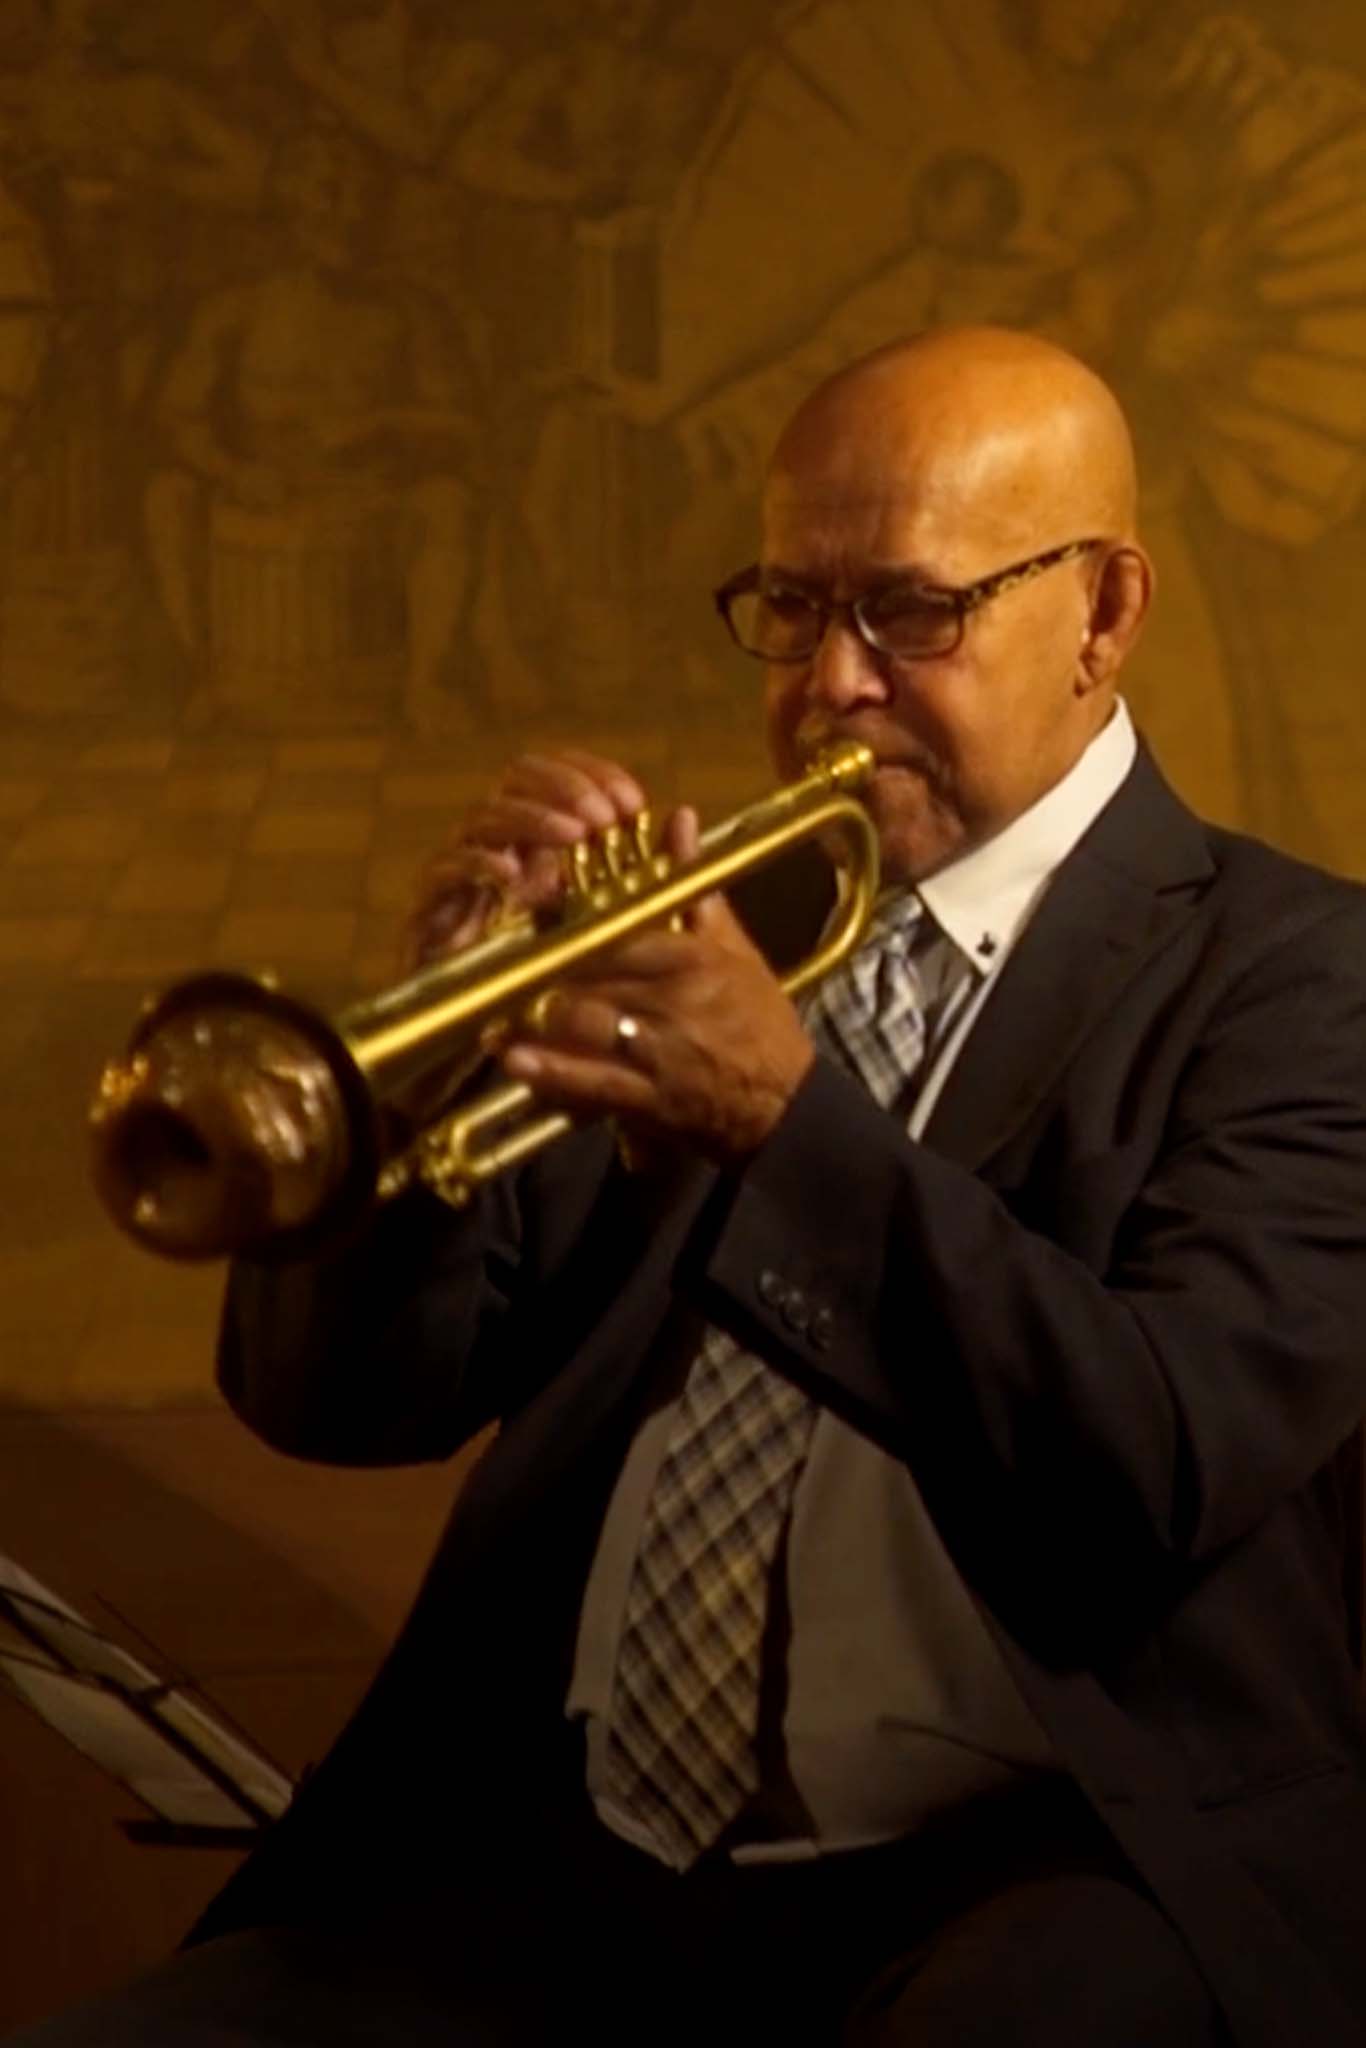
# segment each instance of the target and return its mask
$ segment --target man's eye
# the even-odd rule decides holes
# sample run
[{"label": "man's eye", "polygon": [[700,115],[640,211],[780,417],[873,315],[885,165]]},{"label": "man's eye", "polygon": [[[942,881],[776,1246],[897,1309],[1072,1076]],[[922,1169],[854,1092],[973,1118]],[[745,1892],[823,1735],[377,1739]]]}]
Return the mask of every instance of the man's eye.
[{"label": "man's eye", "polygon": [[809,619],[814,608],[810,600],[800,593],[779,588],[765,591],[760,594],[761,607],[777,623],[797,623]]},{"label": "man's eye", "polygon": [[863,609],[864,622],[876,645],[887,653],[911,658],[949,651],[958,636],[958,615],[953,599],[931,589],[903,587],[881,593]]},{"label": "man's eye", "polygon": [[952,600],[928,588],[905,587],[892,589],[879,593],[864,606],[865,614],[872,622],[882,626],[908,619],[938,618],[947,610],[952,610]]}]

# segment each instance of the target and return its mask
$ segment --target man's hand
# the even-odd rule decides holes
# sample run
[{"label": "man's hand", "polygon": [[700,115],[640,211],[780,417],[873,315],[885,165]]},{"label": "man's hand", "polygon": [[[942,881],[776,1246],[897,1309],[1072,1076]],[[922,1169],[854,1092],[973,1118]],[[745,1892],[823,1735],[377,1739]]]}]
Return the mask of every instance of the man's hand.
[{"label": "man's hand", "polygon": [[565,850],[590,834],[625,821],[646,805],[644,791],[624,768],[577,749],[547,754],[527,754],[514,760],[479,804],[453,830],[420,879],[416,902],[404,934],[402,968],[408,973],[458,951],[480,938],[497,911],[506,906],[534,911],[550,908],[563,892]]},{"label": "man's hand", "polygon": [[[722,898],[716,895],[693,906],[681,931],[651,930],[599,957],[540,1004],[536,1026],[517,1030],[502,1049],[507,1074],[528,1083],[544,1101],[586,1113],[617,1114],[638,1142],[683,1141],[722,1163],[750,1156],[776,1125],[815,1057],[796,1010]],[[568,750],[517,758],[456,829],[424,874],[406,936],[406,966],[411,972],[477,941],[500,906],[547,910],[564,891],[564,852],[589,835],[628,821],[646,804],[645,792],[626,769],[585,752]],[[662,844],[675,862],[690,859],[699,844],[696,814],[684,807],[665,820]]]},{"label": "man's hand", "polygon": [[[719,895],[703,899],[691,910],[685,931],[651,931],[621,945],[544,1004],[536,1035],[519,1035],[503,1050],[504,1069],[549,1102],[574,1110],[614,1114],[647,1148],[661,1140],[682,1141],[721,1164],[736,1164],[753,1155],[776,1126],[812,1064],[815,1052],[798,1016],[770,968]],[[689,859],[697,844],[696,814],[682,809],[669,819],[664,843],[675,860]]]}]

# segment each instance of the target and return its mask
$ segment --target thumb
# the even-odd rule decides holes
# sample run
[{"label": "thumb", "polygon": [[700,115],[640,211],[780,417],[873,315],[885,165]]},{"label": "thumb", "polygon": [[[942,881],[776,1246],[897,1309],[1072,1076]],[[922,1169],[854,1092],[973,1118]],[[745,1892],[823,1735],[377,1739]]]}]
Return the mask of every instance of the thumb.
[{"label": "thumb", "polygon": [[[752,943],[723,892],[717,889],[697,899],[683,915],[686,929],[697,936],[709,938],[730,950],[753,950]],[[675,864],[693,858],[699,850],[700,834],[697,813],[689,807],[680,807],[668,820],[665,829],[666,845]]]},{"label": "thumb", "polygon": [[[699,849],[700,833],[698,814],[693,807],[685,805],[674,809],[666,819],[662,836],[663,848],[675,866],[694,858]],[[728,907],[719,892],[697,899],[682,915],[684,927],[695,934],[717,933],[729,919]]]},{"label": "thumb", "polygon": [[674,864],[694,858],[698,850],[700,835],[698,813],[692,806],[682,805],[673,809],[664,821],[662,836],[663,850]]}]

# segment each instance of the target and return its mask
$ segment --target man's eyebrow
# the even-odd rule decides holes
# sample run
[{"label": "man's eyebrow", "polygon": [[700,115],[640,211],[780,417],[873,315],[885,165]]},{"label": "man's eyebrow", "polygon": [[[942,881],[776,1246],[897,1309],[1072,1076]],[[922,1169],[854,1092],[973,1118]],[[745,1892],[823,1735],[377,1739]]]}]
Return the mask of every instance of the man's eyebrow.
[{"label": "man's eyebrow", "polygon": [[779,582],[798,588],[818,589],[823,579],[809,571],[805,571],[777,562],[762,562],[757,565],[757,572],[761,581]]}]

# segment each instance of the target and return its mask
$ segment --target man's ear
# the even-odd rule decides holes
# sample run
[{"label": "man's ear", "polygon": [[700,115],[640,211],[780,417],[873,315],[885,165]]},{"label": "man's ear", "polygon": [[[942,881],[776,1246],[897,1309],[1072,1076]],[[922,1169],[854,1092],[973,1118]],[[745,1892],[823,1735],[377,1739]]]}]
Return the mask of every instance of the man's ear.
[{"label": "man's ear", "polygon": [[1083,689],[1113,684],[1139,637],[1153,593],[1154,571],[1148,555],[1135,543],[1126,543],[1114,549],[1104,561],[1091,596],[1089,615],[1081,646],[1079,665]]}]

